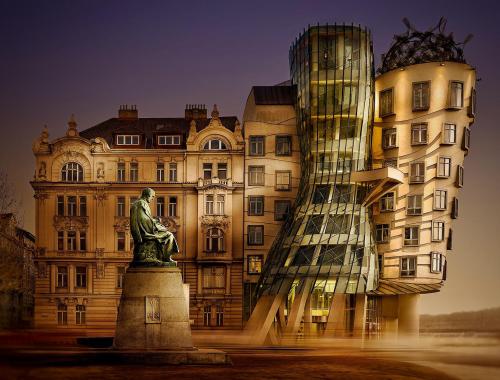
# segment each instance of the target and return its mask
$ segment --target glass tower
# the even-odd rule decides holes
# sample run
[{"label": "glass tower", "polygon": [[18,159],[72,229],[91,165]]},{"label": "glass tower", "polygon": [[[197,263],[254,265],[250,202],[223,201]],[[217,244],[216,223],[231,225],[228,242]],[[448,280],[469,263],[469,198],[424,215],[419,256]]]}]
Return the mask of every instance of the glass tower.
[{"label": "glass tower", "polygon": [[310,298],[313,315],[325,315],[330,309],[334,293],[350,294],[365,293],[377,287],[377,260],[375,241],[373,237],[368,207],[362,206],[367,189],[366,185],[351,181],[351,172],[369,170],[374,76],[371,38],[369,31],[358,26],[336,25],[319,25],[308,28],[291,46],[289,55],[292,85],[296,86],[296,101],[297,129],[300,141],[301,163],[301,179],[294,208],[271,247],[257,290],[257,296],[283,294],[287,310],[297,295],[306,292]]}]

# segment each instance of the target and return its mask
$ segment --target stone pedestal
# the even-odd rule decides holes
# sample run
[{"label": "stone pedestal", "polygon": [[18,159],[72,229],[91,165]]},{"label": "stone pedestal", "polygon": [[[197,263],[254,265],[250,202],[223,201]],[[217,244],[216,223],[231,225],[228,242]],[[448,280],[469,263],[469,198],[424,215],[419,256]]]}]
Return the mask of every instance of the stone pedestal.
[{"label": "stone pedestal", "polygon": [[180,270],[175,267],[146,267],[142,268],[129,268],[125,274],[122,294],[118,312],[118,317],[114,345],[116,351],[128,360],[132,358],[142,358],[146,363],[151,359],[165,363],[178,364],[226,363],[227,359],[224,352],[216,350],[199,350],[193,347],[189,319],[189,310],[181,275]]}]

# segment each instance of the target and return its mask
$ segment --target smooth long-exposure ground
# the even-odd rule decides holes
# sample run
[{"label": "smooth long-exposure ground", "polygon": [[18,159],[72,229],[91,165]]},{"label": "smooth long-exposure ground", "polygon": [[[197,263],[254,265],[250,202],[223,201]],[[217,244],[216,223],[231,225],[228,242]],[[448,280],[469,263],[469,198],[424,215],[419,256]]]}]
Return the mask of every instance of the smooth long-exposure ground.
[{"label": "smooth long-exposure ground", "polygon": [[[0,334],[0,379],[7,379],[153,379],[160,378],[183,379],[370,379],[500,379],[500,346],[497,339],[476,339],[459,337],[450,339],[424,339],[424,343],[400,345],[371,342],[362,344],[358,341],[304,341],[283,347],[247,347],[235,343],[237,335],[211,336],[194,335],[198,346],[222,348],[230,355],[233,365],[219,366],[191,366],[131,365],[127,363],[111,364],[85,361],[81,359],[89,349],[76,346],[73,339],[63,336],[42,336],[31,333],[20,334]],[[17,350],[28,350],[32,359],[24,360],[22,355],[11,355]]]}]

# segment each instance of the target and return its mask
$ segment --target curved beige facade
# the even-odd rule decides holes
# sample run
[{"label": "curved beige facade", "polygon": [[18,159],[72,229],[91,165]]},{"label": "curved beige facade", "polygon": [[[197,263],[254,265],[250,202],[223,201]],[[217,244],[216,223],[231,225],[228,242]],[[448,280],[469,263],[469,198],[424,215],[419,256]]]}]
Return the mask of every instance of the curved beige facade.
[{"label": "curved beige facade", "polygon": [[[446,252],[452,248],[452,220],[458,216],[459,189],[463,184],[463,163],[469,147],[469,127],[474,122],[475,94],[475,69],[466,64],[450,62],[433,62],[409,66],[391,71],[379,76],[375,82],[375,118],[373,148],[374,167],[394,166],[404,174],[404,181],[373,206],[373,215],[377,230],[378,248],[381,278],[388,281],[411,284],[435,284],[433,288],[420,287],[412,293],[435,291],[446,277]],[[389,232],[383,232],[386,225]],[[389,198],[394,194],[393,203]]]}]

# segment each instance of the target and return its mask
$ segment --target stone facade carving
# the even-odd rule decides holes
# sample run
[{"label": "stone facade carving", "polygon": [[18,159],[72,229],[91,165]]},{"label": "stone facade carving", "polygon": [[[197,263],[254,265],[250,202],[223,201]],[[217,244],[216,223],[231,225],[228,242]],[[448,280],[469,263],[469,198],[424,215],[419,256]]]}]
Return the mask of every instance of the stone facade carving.
[{"label": "stone facade carving", "polygon": [[223,229],[225,229],[229,226],[230,222],[230,220],[228,216],[224,215],[202,215],[200,218],[201,225],[204,227],[215,227]]},{"label": "stone facade carving", "polygon": [[116,231],[118,231],[122,232],[130,230],[130,219],[129,217],[121,216],[115,216],[115,220],[114,227]]},{"label": "stone facade carving", "polygon": [[63,230],[84,230],[88,228],[88,217],[84,216],[70,216],[54,215],[54,226],[57,231]]}]

